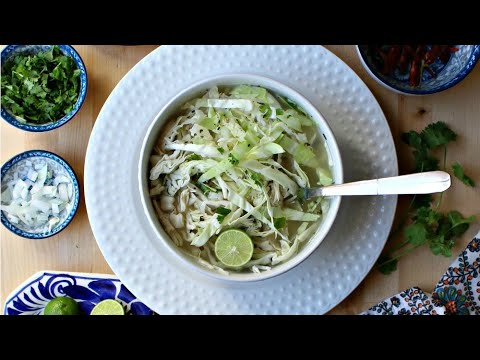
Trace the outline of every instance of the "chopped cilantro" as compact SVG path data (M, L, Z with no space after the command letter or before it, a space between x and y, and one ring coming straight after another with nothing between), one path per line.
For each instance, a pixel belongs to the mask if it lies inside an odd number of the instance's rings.
M206 195L210 192L218 192L218 190L209 186L208 185L203 183L197 182L196 184L198 188L202 191L202 193Z
M236 165L240 164L239 163L239 160L232 154L230 153L228 156L228 158L231 164Z
M192 154L190 155L185 159L188 161L196 160L200 160L203 158L200 155L196 154Z
M272 112L271 107L267 104L263 104L259 106L259 110L264 116L265 117L269 118L272 114Z
M53 121L57 121L72 110L78 98L80 83L80 71L77 67L74 60L69 56L63 55L58 46L53 46L50 50L33 54L20 54L6 61L2 70L1 85L2 95L1 99L2 105L14 115L30 123L41 124Z
M250 172L250 176L251 178L255 183L256 184L260 186L262 185L261 177L258 173L252 172Z
M220 222L218 223L222 223L226 215L227 216L231 211L232 210L222 207L218 207L215 212L218 214L217 219Z
M231 211L232 210L223 207L219 207L216 209L216 213L222 215L228 215Z
M286 217L282 217L278 218L274 218L274 225L276 229L280 229L284 227L286 224Z

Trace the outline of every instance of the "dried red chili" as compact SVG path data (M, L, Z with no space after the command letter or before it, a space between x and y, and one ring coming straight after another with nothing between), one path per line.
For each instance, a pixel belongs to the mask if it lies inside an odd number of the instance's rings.
M444 63L448 62L452 53L460 49L452 45L431 45L430 47L426 45L374 45L369 47L369 50L372 55L374 61L381 70L381 74L390 75L398 68L401 73L409 72L409 85L415 87L420 84L422 72L425 70L429 72L433 78L437 76L430 66L438 60Z

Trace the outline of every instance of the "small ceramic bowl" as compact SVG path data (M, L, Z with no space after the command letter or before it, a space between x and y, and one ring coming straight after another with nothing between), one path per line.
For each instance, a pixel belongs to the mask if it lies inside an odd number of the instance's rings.
M380 84L389 89L400 94L411 95L424 95L433 94L447 89L455 85L465 78L472 70L480 58L480 45L454 45L460 50L452 53L448 61L444 64L438 59L430 66L436 74L435 78L427 71L423 71L420 83L416 88L409 85L409 70L404 75L397 69L390 75L385 75L380 72L368 50L368 45L357 45L357 51L362 64L370 75Z
M72 220L78 209L80 197L80 187L76 176L71 166L61 157L51 152L40 150L30 150L17 155L10 159L2 166L1 171L2 193L13 178L15 171L20 174L25 173L25 169L26 161L30 161L34 165L37 163L48 164L49 170L53 170L54 176L62 175L67 177L72 185L72 190L71 209L68 213L64 212L60 216L60 222L49 231L33 231L21 222L15 224L9 221L4 211L0 211L1 215L1 221L4 226L15 234L22 237L30 239L40 239L47 238L56 234L63 230Z
M0 113L2 118L10 124L22 130L33 132L40 132L53 130L63 125L72 119L79 110L85 101L87 90L87 74L85 66L80 56L74 48L68 45L58 45L62 53L73 58L80 72L80 82L79 95L76 103L71 111L60 119L55 121L39 125L32 123L23 123L17 120L2 104ZM24 53L30 53L30 54L48 50L54 45L7 45L1 52L1 59L2 67L5 62L16 55Z
M146 217L156 235L156 239L151 240L162 242L177 261L184 266L197 273L202 273L214 279L229 282L249 282L263 280L282 274L298 265L314 252L327 235L336 217L341 201L340 197L332 197L329 209L315 233L305 244L296 255L284 263L274 266L271 270L258 273L231 273L227 275L211 270L194 261L177 247L163 228L157 216L150 198L148 185L149 159L154 145L166 122L173 117L184 103L205 94L207 90L214 86L218 87L239 85L243 84L263 87L275 93L285 96L293 101L310 114L317 126L319 131L325 139L332 166L333 182L338 184L343 182L343 170L340 152L333 133L327 122L317 109L304 97L292 89L281 83L263 76L244 74L230 74L214 76L198 82L185 89L167 103L152 122L144 138L140 154L138 176L140 191L140 195Z

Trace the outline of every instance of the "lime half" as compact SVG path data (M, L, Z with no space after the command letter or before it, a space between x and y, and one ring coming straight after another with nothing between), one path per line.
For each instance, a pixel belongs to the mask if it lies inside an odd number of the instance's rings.
M92 310L90 314L91 315L124 315L124 309L122 305L117 301L112 299L107 299L98 303Z
M240 267L246 264L251 258L253 254L253 243L250 237L243 231L236 229L228 229L219 235L215 243L215 254L220 261L225 265L231 267Z
M44 315L80 315L81 311L79 306L77 302L73 299L68 297L60 297L52 299L48 302L44 310Z

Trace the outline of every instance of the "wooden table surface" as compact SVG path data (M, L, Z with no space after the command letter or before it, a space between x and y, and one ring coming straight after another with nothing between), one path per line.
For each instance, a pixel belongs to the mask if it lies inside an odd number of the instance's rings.
M419 130L431 122L441 120L449 124L459 135L457 141L448 147L448 161L460 160L469 175L475 179L479 185L472 189L454 180L451 189L445 193L442 205L443 210L457 209L464 215L480 214L480 66L476 67L466 79L453 88L438 94L422 97L401 96L387 90L375 82L362 67L353 46L326 46L344 61L358 74L371 90L379 102L387 118L396 143L401 174L411 170L410 150L400 141L400 133L414 129ZM86 64L89 78L89 87L86 101L74 119L59 129L44 133L28 133L15 128L1 120L1 160L2 164L14 155L29 149L43 149L52 151L65 158L73 167L83 187L85 153L92 127L100 110L113 88L132 66L153 50L157 46L75 46ZM88 221L83 195L79 210L72 222L63 232L50 238L36 241L17 237L1 226L0 303L3 311L4 302L11 291L32 274L41 270L52 270L106 273L112 273L97 245ZM401 260L395 273L385 276L373 270L353 293L329 313L334 314L356 314L388 296L412 286L419 286L425 291L431 292L436 282L453 259L433 255L426 249L420 249ZM478 220L456 244L453 253L458 254L480 228ZM404 212L406 200L400 199L396 219Z

